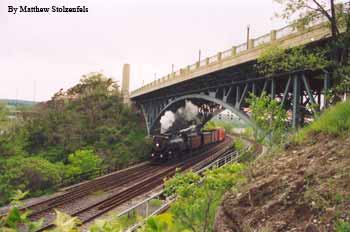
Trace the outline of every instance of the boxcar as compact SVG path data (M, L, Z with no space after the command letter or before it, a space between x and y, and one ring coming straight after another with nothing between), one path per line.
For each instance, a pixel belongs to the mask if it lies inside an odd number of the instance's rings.
M202 137L203 135L203 146L207 145L212 143L212 133L210 132L203 132Z
M196 134L193 134L188 136L188 140L189 148L192 150L198 149L202 145L201 142L201 136Z
M219 128L218 130L217 128L218 136L218 141L220 142L225 140L225 129L223 128Z

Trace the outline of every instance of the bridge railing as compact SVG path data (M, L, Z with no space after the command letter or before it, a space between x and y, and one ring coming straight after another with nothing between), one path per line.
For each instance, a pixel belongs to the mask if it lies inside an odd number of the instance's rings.
M135 231L139 228L145 223L148 218L161 213L168 209L170 205L177 197L173 196L166 198L164 196L165 192L162 188L161 190L155 191L155 193L149 197L135 205L125 210L117 215L115 219L123 219L127 218L129 219L133 217L135 220L135 224L129 227L124 230L130 232ZM195 172L201 175L205 172L204 171L209 169L218 168L234 162L238 161L239 157L239 153L236 151L231 151L226 155L218 159L204 167ZM141 218L139 217L143 218L137 222L137 218ZM249 148L247 146L247 151Z
M298 33L306 28L310 28L323 25L327 22L327 18L321 14L319 14L319 17L315 16L313 21L309 22L306 27L298 27L298 22L281 28L277 30L273 30L268 33L254 39L250 40L248 44L244 43L233 47L224 51L195 63L190 65L183 69L177 70L172 77L176 77L190 74L200 69L227 59L233 58L242 53L259 46L263 45L268 44L277 40L281 40L295 33ZM151 86L155 86L157 82L153 81L152 83L141 87L132 92L132 94L137 94L151 89ZM348 7L349 1L343 4L339 4L339 9L343 9L343 6L347 5ZM179 70L184 70L182 72Z
M254 40L254 48L256 45L256 47L261 45L266 44L270 42L271 42L271 33L267 34L266 34L255 39Z

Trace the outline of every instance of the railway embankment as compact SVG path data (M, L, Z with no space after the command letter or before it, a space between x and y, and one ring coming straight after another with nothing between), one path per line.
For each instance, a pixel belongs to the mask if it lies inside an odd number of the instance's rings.
M325 231L350 231L350 101L338 105L325 112L321 117L309 126L294 135L290 142L285 145L278 152L268 153L251 163L246 172L247 182L237 190L227 192L224 196L216 214L215 231L219 232L234 231L306 231L310 232Z

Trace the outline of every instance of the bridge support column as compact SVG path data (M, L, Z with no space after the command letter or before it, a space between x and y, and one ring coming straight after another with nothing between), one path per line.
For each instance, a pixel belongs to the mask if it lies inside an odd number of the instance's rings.
M297 75L296 74L293 78L293 99L292 104L293 109L292 116L292 128L295 128L299 127L300 123L300 84L299 76Z
M276 93L276 83L274 78L272 78L271 81L271 98L274 99L275 99Z
M324 94L323 92L324 100L323 98L324 102L324 108L328 108L329 103L328 99L328 95L327 97L328 93L330 84L329 81L330 83L329 78L330 80L329 75L329 74L327 71L324 75Z

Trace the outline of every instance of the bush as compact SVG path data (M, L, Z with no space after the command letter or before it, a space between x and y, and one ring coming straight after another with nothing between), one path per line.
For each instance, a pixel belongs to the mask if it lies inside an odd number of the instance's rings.
M245 169L245 165L235 163L219 168L205 171L203 178L196 173L188 172L184 174L178 173L171 179L165 182L165 190L167 195L171 195L176 194L177 197L175 202L170 207L169 211L174 217L174 222L179 230L201 231L205 232L212 231L212 226L214 221L216 210L225 191L229 189L236 189L239 185L244 184L246 180L242 173Z
M69 164L70 165L68 165L71 170L75 170L76 173L80 173L93 172L98 170L101 168L102 160L99 156L95 154L93 150L89 149L84 149L86 150L78 150L74 153L73 153L68 156Z
M239 152L242 152L245 148L245 144L241 138L236 138L234 141L233 145L233 149Z
M62 164L54 164L42 158L38 157L33 157L27 158L21 157L15 156L17 157L12 157L6 160L3 166L2 174L0 176L0 202L4 203L8 201L10 196L14 191L18 189L24 191L29 190L32 196L38 195L51 190L56 185L61 182L62 172Z

